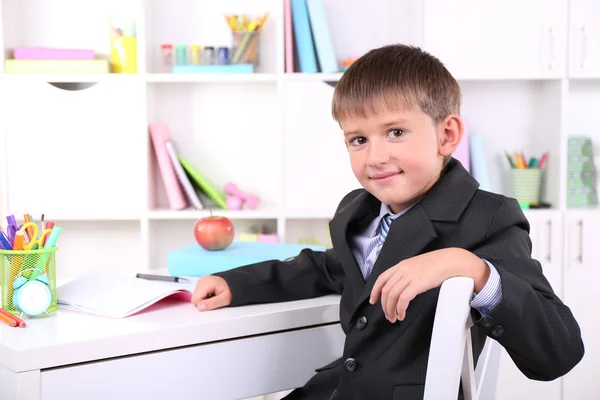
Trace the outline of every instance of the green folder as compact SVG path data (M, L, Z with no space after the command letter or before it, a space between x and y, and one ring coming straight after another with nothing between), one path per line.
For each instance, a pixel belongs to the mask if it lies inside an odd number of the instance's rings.
M201 190L213 201L219 206L227 210L228 208L226 202L227 197L223 190L222 190L212 182L203 174L189 163L186 159L181 156L177 156L179 161L190 178L197 187Z

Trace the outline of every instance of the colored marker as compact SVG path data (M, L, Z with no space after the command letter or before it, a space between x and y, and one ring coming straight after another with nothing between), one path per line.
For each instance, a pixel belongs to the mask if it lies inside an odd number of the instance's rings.
M48 239L45 245L44 244L44 249L54 248L55 247L59 237L62 230L61 226L54 226L51 231L49 235L47 235ZM32 280L36 278L44 269L50 255L50 253L44 253L40 255L35 267L36 270L32 271L30 278Z
M25 240L24 241L25 233L21 231L17 231L15 235L15 238L13 248L14 251L19 251L24 250Z
M13 250L13 249L9 240L2 230L1 232L0 230L0 244L4 250Z
M50 221L46 224L46 229L52 229L54 226L55 225L54 222ZM43 240L43 245L46 246L47 238L48 240L48 235L46 235ZM44 231L43 229L42 232Z
M547 152L543 154L538 164L538 168L540 168L541 169L545 163L548 157L548 153Z

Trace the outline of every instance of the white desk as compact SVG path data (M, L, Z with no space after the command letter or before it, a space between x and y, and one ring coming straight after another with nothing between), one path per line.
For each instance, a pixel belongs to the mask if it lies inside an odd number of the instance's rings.
M303 385L314 373L314 369L329 363L342 354L344 335L339 325L339 296L328 296L310 300L222 309L200 313L190 303L167 300L154 309L128 318L115 320L61 310L52 318L29 320L27 328L0 327L0 400L138 399L208 399L219 400L236 399L285 390Z

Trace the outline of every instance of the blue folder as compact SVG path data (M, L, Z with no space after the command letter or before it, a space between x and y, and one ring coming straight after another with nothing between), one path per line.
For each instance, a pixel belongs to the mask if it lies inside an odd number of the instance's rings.
M223 250L217 251L208 251L197 245L187 247L168 253L168 271L170 276L179 276L198 277L228 270L244 265L271 260L284 260L298 255L303 249L308 248L317 251L325 250L325 247L317 246L310 246L299 244L269 243L233 241L230 246Z

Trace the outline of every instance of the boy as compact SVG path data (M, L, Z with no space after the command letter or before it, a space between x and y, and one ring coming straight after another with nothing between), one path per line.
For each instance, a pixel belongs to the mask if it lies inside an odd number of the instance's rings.
M542 273L540 263L532 259L528 222L515 199L479 190L477 182L451 155L463 136L463 124L459 114L461 88L439 60L417 48L400 45L390 45L371 51L356 61L340 79L333 96L332 113L343 130L353 172L363 188L347 194L341 202L330 224L333 248L320 253L305 249L292 260L264 262L201 278L198 283L192 301L201 311L226 306L294 300L341 292L340 317L346 340L343 357L319 370L303 388L295 389L286 399L422 399L435 309L440 283L453 276L470 276L475 283L472 301L474 355L478 358L487 335L497 340L527 377L538 380L553 380L565 374L579 362L584 353L579 327L568 307L559 300Z

